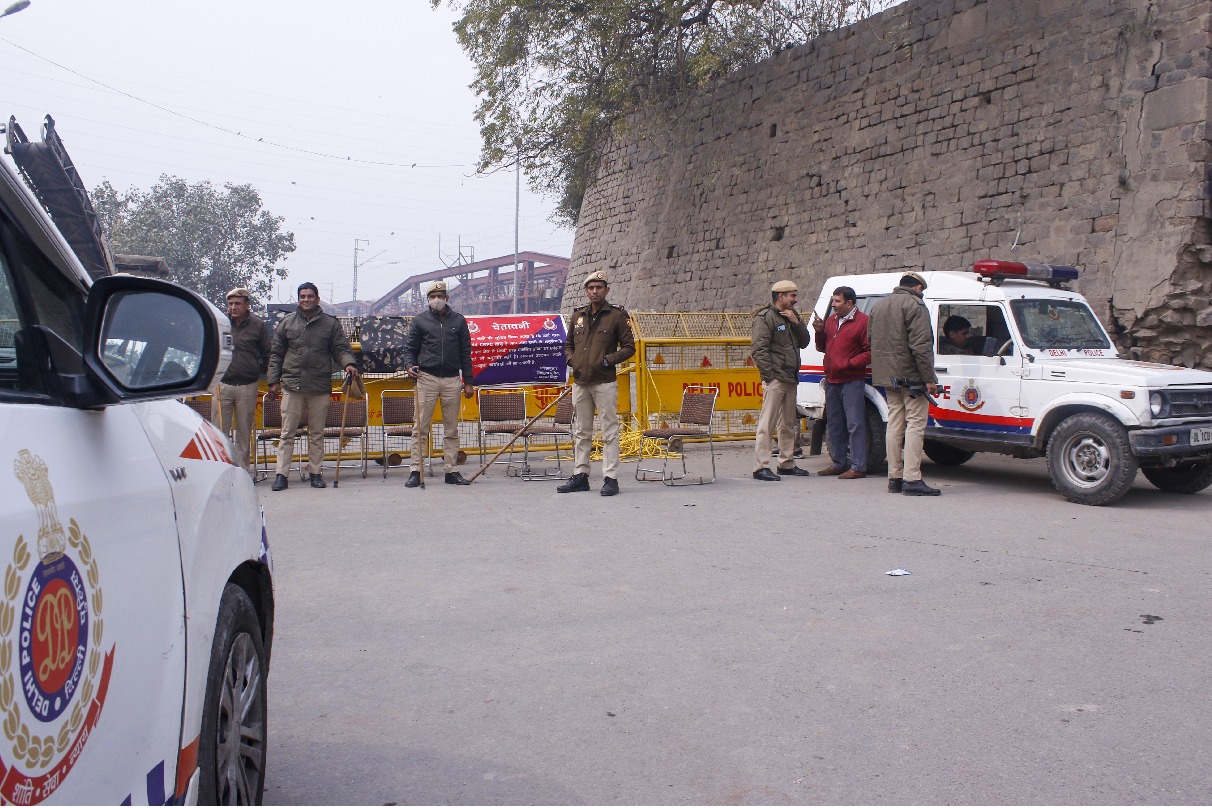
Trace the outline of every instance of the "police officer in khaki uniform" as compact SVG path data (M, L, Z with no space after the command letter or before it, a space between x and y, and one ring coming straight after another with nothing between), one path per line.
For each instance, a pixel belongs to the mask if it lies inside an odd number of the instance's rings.
M449 307L447 284L439 279L427 290L427 308L412 319L404 350L404 365L409 376L416 380L416 397L417 437L406 488L421 487L422 464L429 452L430 429L436 404L441 403L443 433L444 483L454 485L471 485L457 469L459 442L458 425L460 409L459 393L469 400L474 394L470 331L466 318Z
M757 428L753 477L762 481L779 481L782 476L808 476L809 472L795 466L793 455L795 447L796 397L801 350L809 344L809 336L807 326L794 308L798 295L797 286L789 280L781 280L771 286L771 303L757 312L753 319L751 355L763 381L763 400ZM771 437L776 428L778 433L779 463L776 472L768 468L771 456Z
M573 311L565 346L566 360L573 372L573 391L575 447L575 473L566 483L557 487L559 493L588 491L595 406L601 422L603 434L603 485L601 496L613 496L620 493L617 478L620 453L619 430L620 423L617 410L618 390L615 367L635 354L635 346L628 314L623 308L607 303L608 279L604 272L599 271L587 276L584 285L589 304Z
M251 435L259 392L259 379L266 375L271 347L271 333L265 322L251 313L249 290L239 286L226 294L227 310L231 323L232 345L232 359L224 375L216 386L218 406L213 408L213 419L226 433L234 433L235 464L252 472L249 462Z

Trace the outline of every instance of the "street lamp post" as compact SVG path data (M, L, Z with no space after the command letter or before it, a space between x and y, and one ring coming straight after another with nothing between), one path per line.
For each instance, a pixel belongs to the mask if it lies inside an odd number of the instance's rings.
M6 8L0 14L0 18L9 16L25 9L30 6L30 0L18 0Z

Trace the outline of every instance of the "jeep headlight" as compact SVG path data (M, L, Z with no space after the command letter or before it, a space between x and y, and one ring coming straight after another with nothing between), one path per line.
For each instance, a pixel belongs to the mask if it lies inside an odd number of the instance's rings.
M1169 414L1169 403L1166 397L1160 392L1151 392L1149 400L1151 414L1156 418L1164 417Z

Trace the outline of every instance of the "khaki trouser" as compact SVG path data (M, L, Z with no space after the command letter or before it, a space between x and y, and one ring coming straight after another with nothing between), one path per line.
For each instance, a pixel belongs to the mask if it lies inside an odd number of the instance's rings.
M313 394L284 390L282 404L282 419L283 439L279 440L276 470L276 474L284 476L288 473L294 451L295 440L284 436L293 436L306 407L308 423L307 428L308 433L309 461L307 469L311 474L321 474L324 450L323 431L325 425L330 398L328 393L317 393Z
M212 409L212 421L230 436L234 432L233 444L235 465L251 472L249 459L251 437L259 391L257 382L241 385L229 385L220 382L217 386L216 400L219 406Z
M459 447L458 424L460 409L460 396L463 384L460 377L438 377L421 371L416 383L415 403L417 414L417 432L415 438L415 449L412 453L410 471L419 473L424 459L429 454L430 431L435 405L439 400L441 404L443 431L444 471L450 473L457 471L457 455Z
M889 478L913 482L921 480L921 464L923 451L924 431L928 416L929 401L926 396L920 394L912 398L905 388L887 388L888 416L886 439Z
M763 383L763 396L762 407L757 426L754 472L767 468L772 456L771 447L771 437L777 428L779 453L778 466L786 469L794 464L797 413L796 400L797 383L775 380Z
M574 384L572 395L574 410L575 474L589 474L595 406L601 423L603 435L603 476L617 480L620 455L620 444L619 440L620 422L617 409L618 399L618 381L598 384Z

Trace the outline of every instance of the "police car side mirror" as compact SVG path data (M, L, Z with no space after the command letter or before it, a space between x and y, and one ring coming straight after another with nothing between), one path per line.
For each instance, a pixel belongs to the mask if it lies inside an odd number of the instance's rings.
M165 281L131 276L112 276L99 279L90 289L85 316L85 364L89 372L89 391L81 390L77 406L102 406L119 402L184 396L208 390L220 360L220 334L214 308L196 293Z

